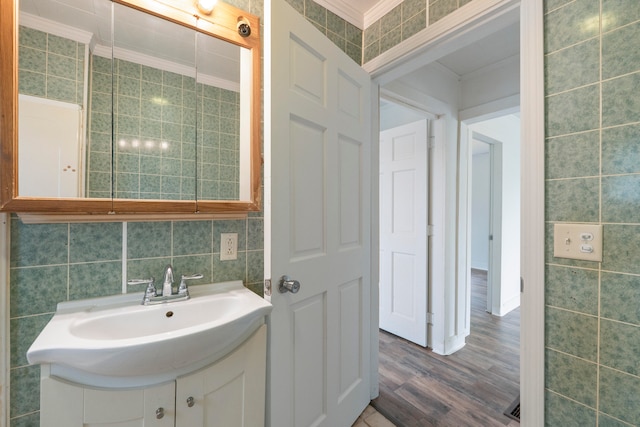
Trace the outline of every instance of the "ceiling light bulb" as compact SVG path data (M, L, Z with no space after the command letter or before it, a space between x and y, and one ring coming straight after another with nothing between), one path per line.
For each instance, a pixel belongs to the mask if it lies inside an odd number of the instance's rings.
M198 8L202 13L209 14L212 12L217 2L217 0L197 0L196 4Z

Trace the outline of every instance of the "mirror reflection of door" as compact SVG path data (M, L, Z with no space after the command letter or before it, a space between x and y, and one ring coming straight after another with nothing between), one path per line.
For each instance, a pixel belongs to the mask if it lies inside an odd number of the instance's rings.
M95 0L79 3L73 7L53 0L22 0L20 4L19 27L19 93L44 100L67 103L80 111L78 122L49 120L57 126L54 133L40 120L20 126L18 139L21 146L28 132L40 159L35 159L24 146L20 148L19 181L19 195L24 196L47 197L75 197L162 200L250 200L249 168L251 51L109 0ZM74 157L78 157L76 172L77 187L73 190L55 191L46 188L59 180L57 176L45 174L46 170L59 171L58 156L42 154L53 145L50 135L78 134ZM40 114L22 102L19 108L20 121ZM45 163L30 169L26 165ZM65 136L65 146L73 146Z
M96 189L90 197L111 198L111 109L111 67L101 69L100 88L110 95L92 97L89 89L91 85L90 66L93 51L100 46L108 46L106 55L111 58L111 1L97 0L83 5L89 10L64 6L60 3L42 0L22 0L18 22L19 89L18 170L18 194L22 196L43 197L83 197L89 194L90 184ZM88 155L92 135L96 144L101 144L103 155L92 159ZM61 183L71 181L69 171L75 169L74 189ZM95 105L95 117L89 116L90 104ZM72 110L78 111L78 117L69 118ZM64 17L65 22L54 20L53 16ZM93 118L96 124L92 130L89 124ZM89 163L93 163L93 177L89 170Z
M81 109L77 104L50 100L20 94L19 101L19 154L20 152L19 173L20 194L24 196L43 197L78 197L82 192L82 174L83 168L81 138ZM48 144L39 143L46 139Z

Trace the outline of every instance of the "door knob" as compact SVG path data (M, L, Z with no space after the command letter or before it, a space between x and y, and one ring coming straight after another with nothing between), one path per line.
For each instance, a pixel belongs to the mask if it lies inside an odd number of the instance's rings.
M290 279L289 277L285 275L280 279L279 286L279 291L282 293L290 292L292 293L296 293L299 291L300 285L299 281Z

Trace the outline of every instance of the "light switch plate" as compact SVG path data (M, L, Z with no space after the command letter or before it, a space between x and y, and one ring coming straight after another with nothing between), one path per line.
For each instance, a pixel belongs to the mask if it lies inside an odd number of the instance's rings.
M602 225L586 224L554 224L554 257L567 258L600 262L602 261Z

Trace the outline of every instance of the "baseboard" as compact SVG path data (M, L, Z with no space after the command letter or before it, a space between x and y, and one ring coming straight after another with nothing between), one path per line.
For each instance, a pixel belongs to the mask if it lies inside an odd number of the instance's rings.
M517 295L504 303L501 305L499 313L493 313L493 314L501 317L508 314L509 313L520 306L520 297L521 296Z

